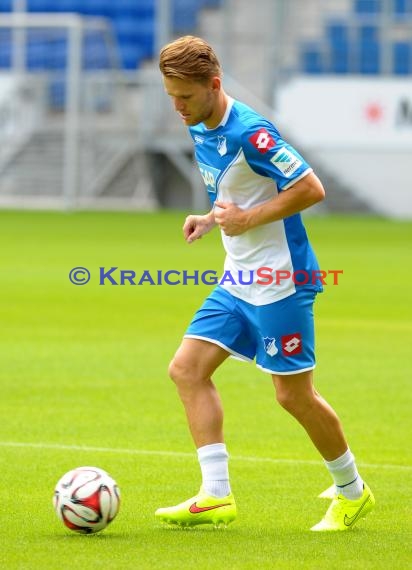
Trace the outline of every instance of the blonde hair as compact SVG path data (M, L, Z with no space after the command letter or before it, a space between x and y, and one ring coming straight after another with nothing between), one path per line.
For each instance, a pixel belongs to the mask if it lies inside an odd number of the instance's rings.
M166 77L173 77L184 80L190 80L200 82L206 82L215 76L222 77L223 73L218 59L211 46L204 40L198 37L188 35L179 38L163 47L160 53L159 66L161 73Z

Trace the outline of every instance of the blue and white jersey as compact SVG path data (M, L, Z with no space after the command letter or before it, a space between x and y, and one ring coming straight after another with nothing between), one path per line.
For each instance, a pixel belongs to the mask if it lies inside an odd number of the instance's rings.
M279 192L284 191L311 172L311 168L297 152L283 140L273 124L246 105L230 98L225 114L219 126L210 130L202 123L189 128L195 147L195 156L212 205L216 200L233 203L243 209L248 209L273 199ZM297 271L303 272L296 277L299 282L306 273L311 277L319 268L299 213L284 219L259 226L237 236L230 237L221 232L226 255L224 276L232 275L233 279L224 279L222 286L235 296L255 305L264 305L284 298L296 292L292 277L277 279L281 271L289 272L290 277ZM270 268L276 277L271 280L261 277L269 271L258 272L259 268ZM305 286L320 291L323 287L317 282L313 283L311 278ZM239 280L249 283L252 275L253 271L253 282L249 285L239 284Z

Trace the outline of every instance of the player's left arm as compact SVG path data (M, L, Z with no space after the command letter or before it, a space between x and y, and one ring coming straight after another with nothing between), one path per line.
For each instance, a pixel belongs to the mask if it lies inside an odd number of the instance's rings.
M239 235L255 227L282 219L297 213L323 200L325 196L325 191L320 180L313 172L310 172L287 189L281 192L271 200L247 210L243 210L232 203L222 202L216 201L214 213L216 223L219 225L226 235L231 236Z

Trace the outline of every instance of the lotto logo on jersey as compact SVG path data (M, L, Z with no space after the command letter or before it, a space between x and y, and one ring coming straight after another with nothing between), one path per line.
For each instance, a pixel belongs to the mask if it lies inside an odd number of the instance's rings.
M302 341L300 333L294 333L294 334L282 336L281 339L282 352L284 356L290 356L298 354L302 352Z
M302 161L294 154L290 150L286 148L281 148L271 159L271 161L277 169L281 171L285 175L283 176L289 177L302 165Z
M269 150L275 146L275 141L271 135L263 128L252 135L249 140L253 145L260 153L265 154Z

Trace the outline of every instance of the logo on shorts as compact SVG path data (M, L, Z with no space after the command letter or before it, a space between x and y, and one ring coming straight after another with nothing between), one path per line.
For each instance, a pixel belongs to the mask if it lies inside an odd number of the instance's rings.
M298 354L302 352L302 341L300 333L292 333L294 334L282 336L281 339L282 352L284 356L290 356Z
M275 344L276 340L275 338L265 337L263 337L263 339L265 351L269 356L274 356L278 353L278 349Z
M274 147L276 143L273 138L266 129L262 128L256 132L251 136L250 135L249 140L253 145L261 154L265 154L269 150Z

